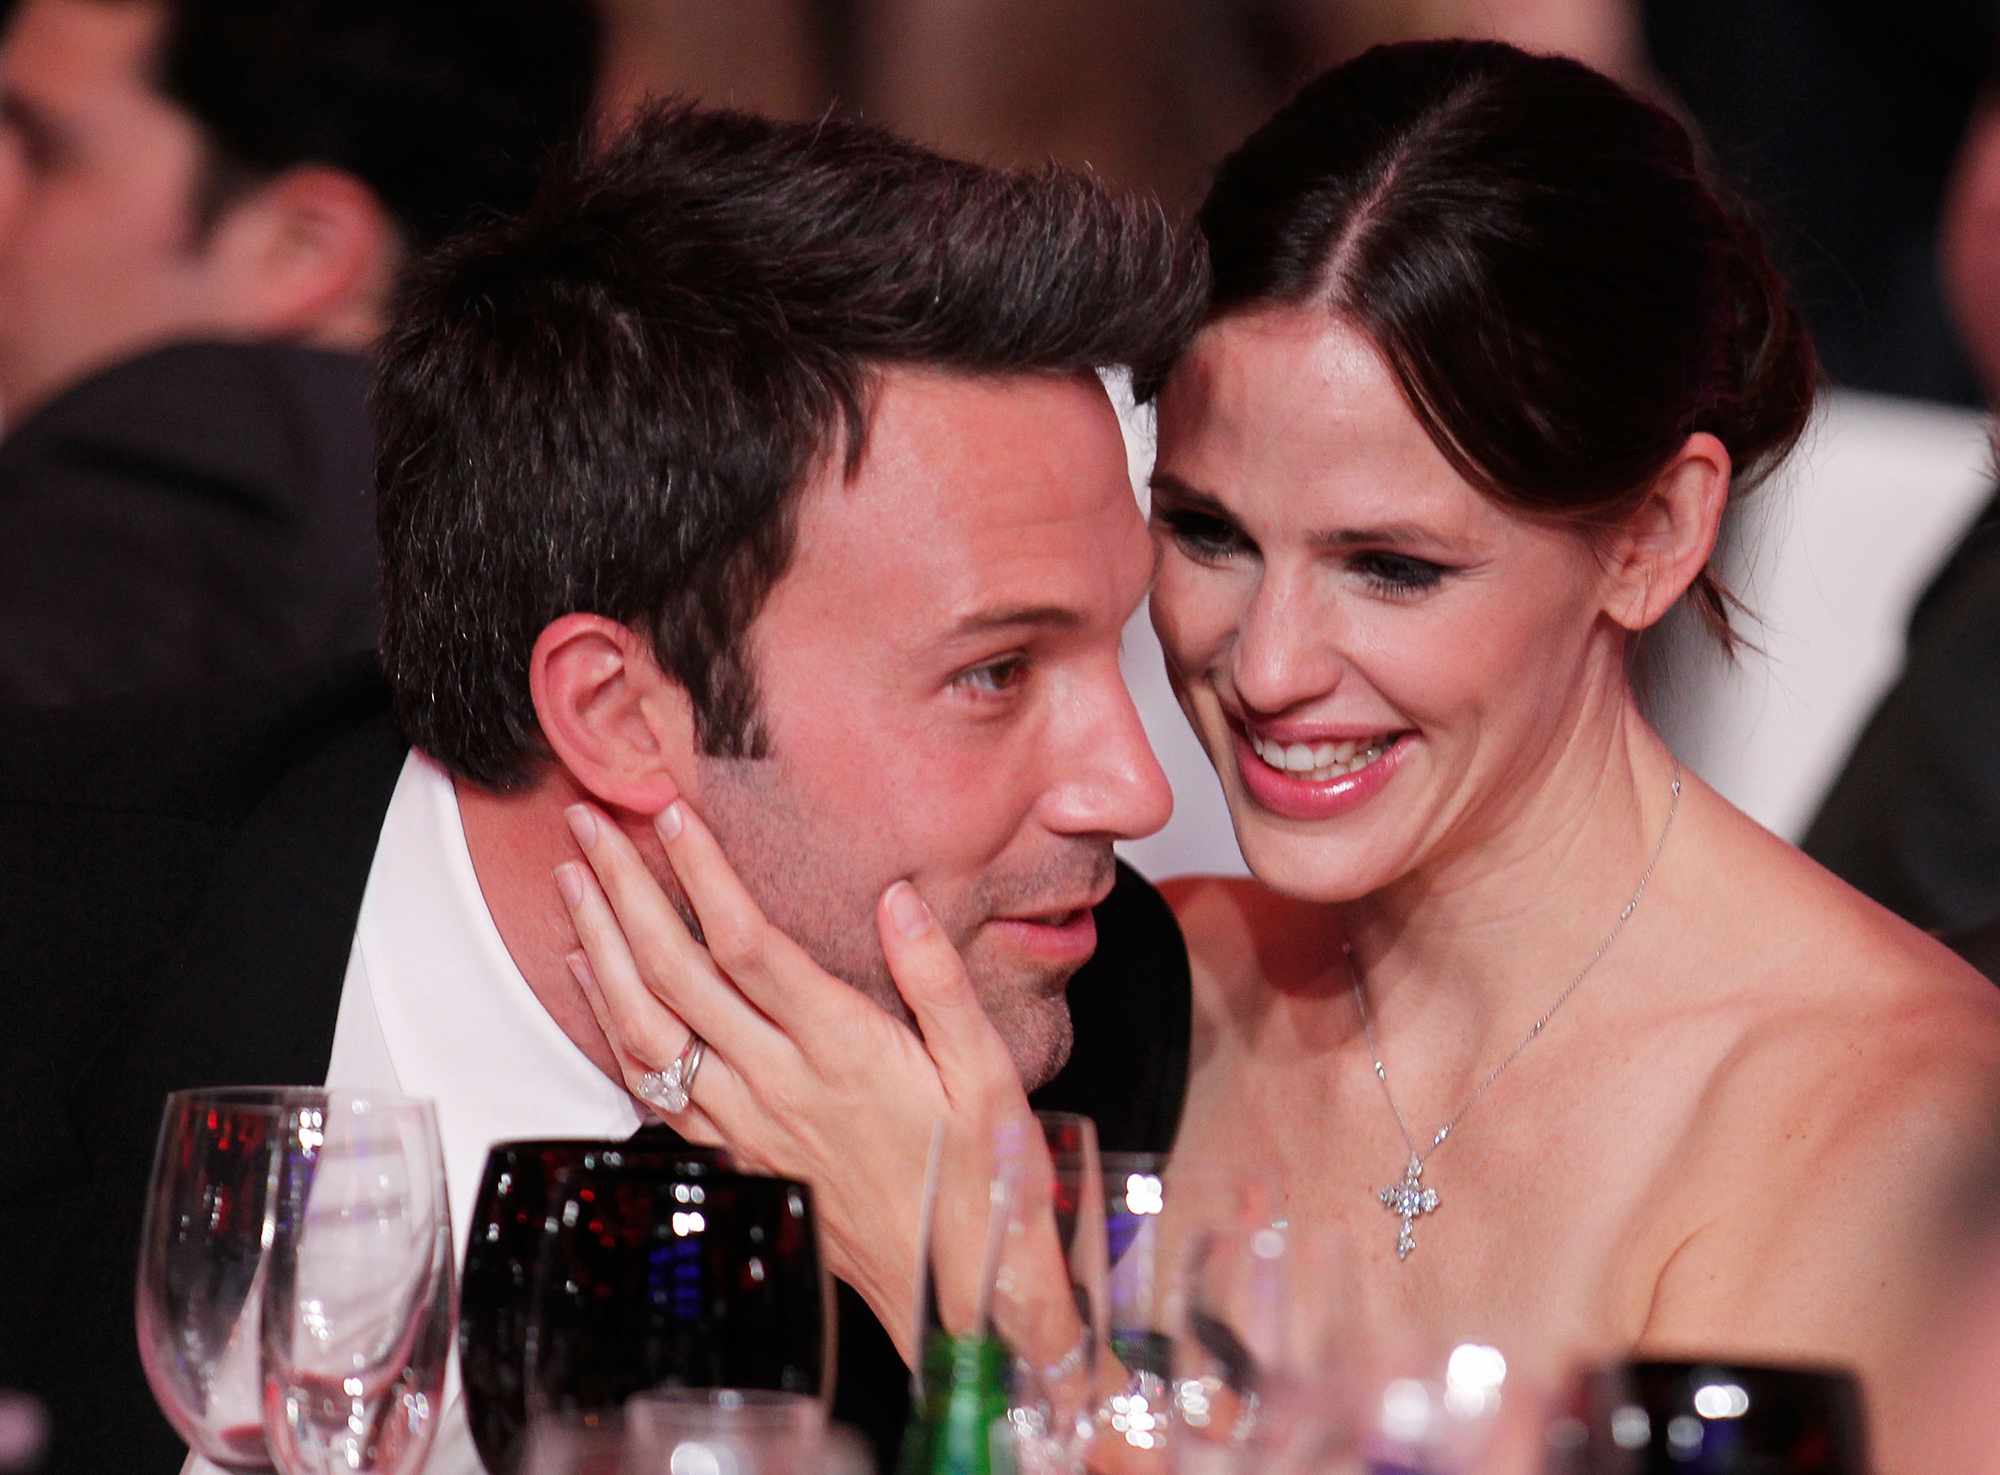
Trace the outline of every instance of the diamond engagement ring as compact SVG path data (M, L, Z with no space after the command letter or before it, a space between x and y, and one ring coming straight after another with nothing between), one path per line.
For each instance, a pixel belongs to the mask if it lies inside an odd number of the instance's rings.
M691 1034L689 1041L672 1063L663 1070L649 1071L642 1075L634 1088L635 1095L665 1115L676 1115L688 1107L694 1079L705 1055L706 1044L698 1034Z

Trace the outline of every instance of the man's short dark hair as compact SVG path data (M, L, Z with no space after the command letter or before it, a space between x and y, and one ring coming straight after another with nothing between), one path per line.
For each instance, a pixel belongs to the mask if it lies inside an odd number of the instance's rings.
M409 737L460 774L495 789L524 783L548 754L529 695L528 662L539 632L565 612L595 612L644 632L661 667L690 693L699 743L709 752L756 756L765 746L744 634L790 558L797 494L820 468L858 466L874 369L921 365L969 375L1062 374L1124 364L1143 374L1175 356L1200 316L1206 285L1199 252L1151 203L1112 195L1089 177L1056 168L1014 174L947 159L873 127L835 116L803 124L670 103L646 111L603 155L559 165L527 215L470 231L410 271L380 355L374 394L385 605L384 662Z
M600 50L600 17L589 0L163 0L165 24L153 64L161 95L193 115L211 148L196 214L204 228L246 189L292 166L323 163L352 174L371 187L411 247L430 244L483 208L513 213L526 206L552 142L566 142L586 126Z

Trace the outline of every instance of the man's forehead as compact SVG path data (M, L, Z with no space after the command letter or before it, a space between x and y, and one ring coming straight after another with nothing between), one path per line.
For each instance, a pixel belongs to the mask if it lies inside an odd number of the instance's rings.
M802 497L792 576L814 579L829 565L855 565L874 570L878 601L915 608L929 627L1009 623L1074 624L1105 618L1108 604L1143 595L1152 556L1128 473L1123 439L1109 400L1094 374L973 376L893 369L882 375L873 396L865 454L853 474L816 477Z

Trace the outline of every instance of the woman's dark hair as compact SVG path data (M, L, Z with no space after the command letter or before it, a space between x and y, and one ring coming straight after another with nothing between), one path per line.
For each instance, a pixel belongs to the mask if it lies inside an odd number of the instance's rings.
M1528 514L1602 525L1629 511L1691 433L1709 431L1729 450L1738 491L1754 485L1790 451L1808 421L1820 373L1807 330L1740 202L1710 173L1679 121L1578 62L1489 42L1441 41L1378 47L1319 77L1224 162L1198 216L1213 265L1209 320L1266 305L1318 304L1364 333L1382 355L1418 420L1457 472L1488 495ZM1730 593L1705 569L1689 593L1724 649L1734 649Z

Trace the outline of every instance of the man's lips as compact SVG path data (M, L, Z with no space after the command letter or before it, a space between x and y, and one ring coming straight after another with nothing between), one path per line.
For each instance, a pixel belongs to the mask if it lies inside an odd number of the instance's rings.
M992 925L1029 952L1056 960L1082 962L1095 950L1097 936L1093 909L1110 894L1114 879L1109 875L1088 893L1074 900L1057 900L1045 906L1026 908L994 916Z

